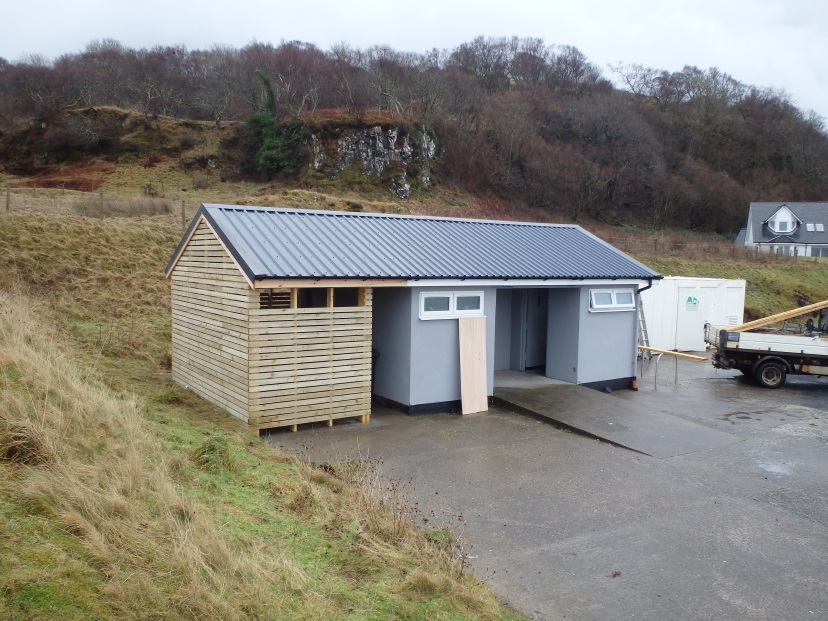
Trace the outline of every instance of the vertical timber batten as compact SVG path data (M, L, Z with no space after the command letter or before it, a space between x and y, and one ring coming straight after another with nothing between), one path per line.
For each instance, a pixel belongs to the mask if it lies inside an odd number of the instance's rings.
M258 430L276 427L294 427L298 424L323 421L330 425L334 419L356 417L365 422L369 421L371 400L372 288L359 288L356 307L334 306L335 289L327 289L324 308L299 308L297 289L285 290L262 298L262 290L253 288L206 221L200 221L171 271L172 307L172 379Z

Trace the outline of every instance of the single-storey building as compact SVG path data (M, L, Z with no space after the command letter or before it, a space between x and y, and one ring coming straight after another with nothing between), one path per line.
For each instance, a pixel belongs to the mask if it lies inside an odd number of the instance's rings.
M766 252L795 256L828 257L828 202L789 202L785 203L763 202L750 202L746 228L741 229L734 243Z
M398 406L411 413L459 408L481 411L492 394L495 371L536 369L549 377L601 389L628 387L635 375L639 293L661 276L578 226L202 204L165 270L172 287L172 351L173 379L258 429L353 417L368 421L372 397Z

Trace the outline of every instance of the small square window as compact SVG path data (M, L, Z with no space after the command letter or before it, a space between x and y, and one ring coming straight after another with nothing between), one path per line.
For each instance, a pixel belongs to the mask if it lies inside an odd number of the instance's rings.
M824 232L824 224L820 223L816 223L815 227L817 232Z
M815 230L815 228L814 223L806 223L806 231L810 232L814 232Z
M787 232L788 230L788 222L784 221L781 221L777 222L777 231L782 232Z
M633 296L632 291L626 290L622 291L615 291L615 301L617 305L629 306L633 305Z

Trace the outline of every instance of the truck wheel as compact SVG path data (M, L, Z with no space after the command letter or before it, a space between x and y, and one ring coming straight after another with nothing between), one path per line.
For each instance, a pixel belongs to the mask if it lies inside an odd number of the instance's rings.
M784 384L786 379L786 369L782 364L775 362L766 362L757 368L754 377L759 385L766 388L778 388Z

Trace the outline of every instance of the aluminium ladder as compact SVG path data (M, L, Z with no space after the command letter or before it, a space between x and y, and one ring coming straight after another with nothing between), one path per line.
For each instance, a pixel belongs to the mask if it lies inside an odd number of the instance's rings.
M638 345L646 348L650 348L650 342L644 312L642 298L639 295L638 300ZM639 352L643 360L646 355L648 359L652 359L652 353L651 351L639 349Z

